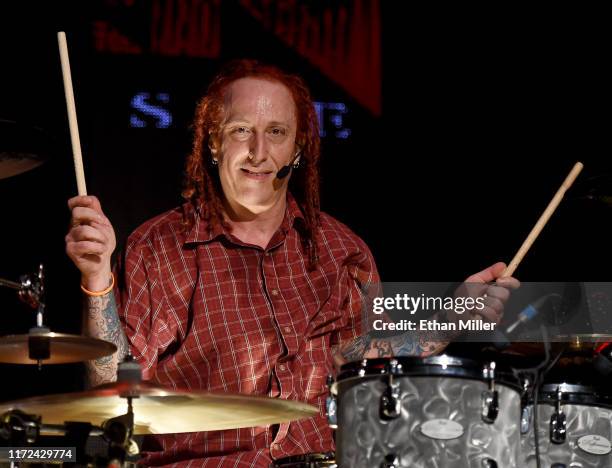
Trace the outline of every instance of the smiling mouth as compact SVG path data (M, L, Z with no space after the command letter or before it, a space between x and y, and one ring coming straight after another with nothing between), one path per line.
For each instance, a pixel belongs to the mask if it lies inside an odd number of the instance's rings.
M264 178L269 175L272 174L272 171L263 171L259 172L251 171L247 169L241 168L241 171L245 173L247 176L255 178Z

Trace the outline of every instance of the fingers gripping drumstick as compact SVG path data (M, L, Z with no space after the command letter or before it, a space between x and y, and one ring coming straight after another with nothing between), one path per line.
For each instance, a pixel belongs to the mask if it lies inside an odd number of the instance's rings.
M546 208L529 234L517 252L512 260L502 274L501 277L507 277L512 275L552 215L560 203L566 192L571 186L583 168L583 164L577 161L574 166Z
M83 166L80 141L75 104L67 45L65 32L61 31L57 33L64 87L68 117L73 155L77 183L78 195L87 195L86 185Z

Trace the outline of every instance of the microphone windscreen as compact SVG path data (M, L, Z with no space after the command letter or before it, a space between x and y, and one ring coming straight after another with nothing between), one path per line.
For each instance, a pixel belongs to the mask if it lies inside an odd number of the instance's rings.
M289 174L291 167L292 166L287 165L285 166L284 166L277 172L276 177L279 179L283 179Z

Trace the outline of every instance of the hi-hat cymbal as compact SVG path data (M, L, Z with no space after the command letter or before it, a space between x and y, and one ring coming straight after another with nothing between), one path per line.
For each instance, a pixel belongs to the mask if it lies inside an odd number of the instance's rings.
M21 124L11 120L0 119L0 179L11 177L33 169L44 163L51 151L52 146L54 145L51 139L43 130L39 128Z
M9 335L0 337L0 363L21 364L64 364L96 359L113 354L116 350L116 345L99 339L83 336L58 333L48 331L18 335ZM33 350L36 356L41 356L40 361L30 355Z
M258 396L219 394L168 389L146 382L137 383L123 382L117 382L102 385L84 392L36 397L12 402L0 403L0 414L15 409L42 417L42 424L62 424L67 421L87 422L100 427L106 420L126 413L128 404L125 396L133 396L134 434L155 434L221 430L268 425L311 417L320 413L316 407L301 402Z

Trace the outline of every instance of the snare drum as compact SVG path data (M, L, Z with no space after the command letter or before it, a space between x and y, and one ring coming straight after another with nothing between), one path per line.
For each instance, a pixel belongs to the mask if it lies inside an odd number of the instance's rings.
M355 468L396 468L401 467L424 468L472 468L517 467L520 462L520 434L521 390L520 381L511 372L496 367L494 362L481 362L444 355L427 358L402 357L387 359L370 359L348 364L342 367L331 393L337 400L331 406L337 409L336 455L339 466Z
M337 465L335 461L335 457L333 453L329 452L330 453L314 453L289 457L276 460L272 463L271 468L337 468Z
M537 427L538 431L541 465L545 468L612 468L612 389L558 382L544 384L539 392L538 419ZM535 426L528 418L524 418L527 425L523 432L527 432L521 441L525 462L529 468L536 467L535 442L534 432Z

